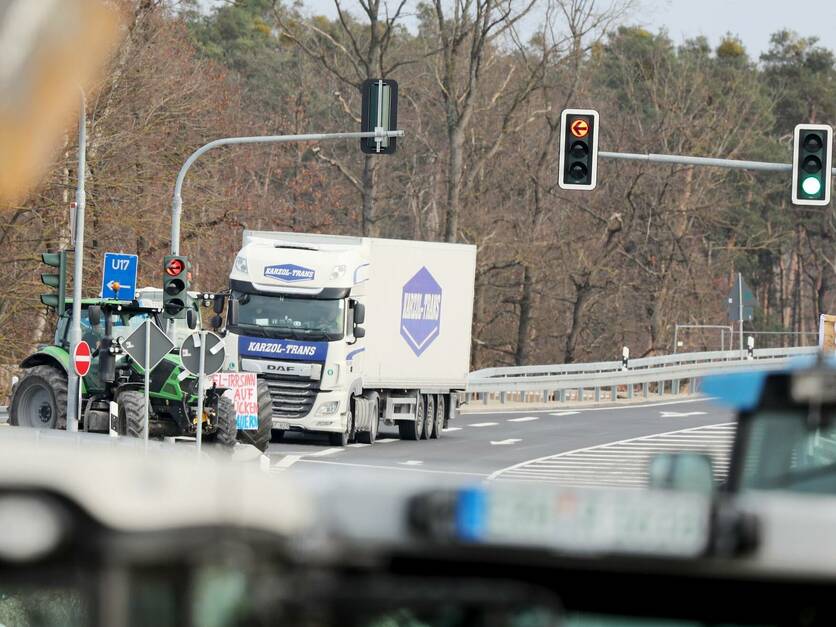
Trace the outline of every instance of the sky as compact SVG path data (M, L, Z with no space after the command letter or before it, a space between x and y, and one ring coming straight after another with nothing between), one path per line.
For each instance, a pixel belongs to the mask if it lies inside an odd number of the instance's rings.
M794 30L803 36L818 36L821 44L836 51L836 0L714 0L637 0L638 4L631 14L627 22L641 25L653 31L665 28L675 43L680 43L685 39L702 35L715 47L727 32L738 35L752 58L756 58L769 48L769 35L782 28ZM333 0L301 0L307 13L335 16ZM343 0L343 6L350 8L357 5L355 0ZM201 0L208 6L224 0ZM606 5L607 0L599 0L599 4Z

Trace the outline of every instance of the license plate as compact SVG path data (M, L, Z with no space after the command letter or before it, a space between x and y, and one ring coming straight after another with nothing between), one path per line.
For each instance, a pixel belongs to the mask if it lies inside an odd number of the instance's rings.
M290 428L290 424L287 422L275 422L274 420L273 424L273 428L280 430L287 430Z
M710 523L710 505L707 498L699 494L663 492L635 492L623 490L531 489L502 489L486 490L480 494L476 491L464 491L459 498L459 528L463 537L470 540L543 547L574 553L578 552L639 554L659 556L692 556L701 554L708 546Z

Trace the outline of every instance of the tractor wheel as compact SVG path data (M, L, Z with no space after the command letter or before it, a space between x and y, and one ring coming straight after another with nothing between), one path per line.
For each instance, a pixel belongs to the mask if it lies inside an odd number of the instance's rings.
M257 380L258 426L257 430L245 430L241 429L237 431L237 440L245 444L249 444L254 446L262 452L266 451L270 443L272 427L272 399L266 382L261 379Z
M234 447L236 443L237 427L237 420L235 408L233 401L226 397L222 396L218 399L217 414L217 431L215 436L216 442L225 447Z
M144 435L145 411L145 397L143 392L134 390L124 390L117 397L119 429L121 435L127 435L131 437L142 439Z
M44 429L66 429L67 389L67 377L64 371L49 365L40 365L27 370L15 388L10 405L9 424L17 426Z

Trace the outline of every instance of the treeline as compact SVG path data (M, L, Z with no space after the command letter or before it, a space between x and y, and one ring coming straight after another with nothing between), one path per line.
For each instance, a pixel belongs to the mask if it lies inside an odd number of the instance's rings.
M836 309L836 222L833 209L792 207L789 176L610 160L600 162L597 191L568 193L557 187L556 150L560 112L565 106L595 108L601 113L602 150L667 153L789 162L793 126L799 122L836 123L836 72L833 52L789 31L774 33L769 51L755 60L732 35L713 48L701 37L676 44L666 35L631 26L628 6L587 0L431 0L419 3L358 0L350 12L336 3L337 18L309 17L294 6L268 0L242 0L218 5L208 13L195 1L122 0L127 18L126 36L105 80L90 97L86 293L97 292L104 251L138 252L142 284L160 284L161 258L169 246L170 202L175 175L187 155L202 143L220 136L350 130L358 128L359 85L366 77L394 77L400 84L399 126L407 131L394 157L363 157L354 142L218 149L197 162L184 187L183 250L196 261L195 278L200 289L222 289L244 227L469 242L479 246L473 343L473 366L615 359L624 344L637 356L672 351L674 324L727 324L726 300L735 272L742 271L760 303L752 329L813 333L820 313ZM68 208L75 182L75 138L71 130L49 177L23 204L2 210L0 333L12 362L45 338L49 327L38 304L38 252L66 245ZM687 349L718 347L717 335L688 335Z

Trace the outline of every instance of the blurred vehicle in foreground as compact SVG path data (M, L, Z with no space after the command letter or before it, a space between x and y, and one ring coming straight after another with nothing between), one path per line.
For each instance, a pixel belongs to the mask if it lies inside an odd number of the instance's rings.
M474 485L423 477L399 481L373 475L363 478L328 475L301 486L224 459L154 442L146 454L138 441L93 435L19 430L0 439L0 625L167 625L226 626L240 625L345 626L521 627L560 626L832 625L835 621L836 563L827 557L836 553L836 498L777 493L714 495L693 492L581 489L502 483Z
M726 492L776 490L836 495L836 356L822 353L815 357L796 359L781 370L773 372L761 371L712 376L704 379L703 392L720 404L731 407L736 411L737 424L727 479L720 489ZM676 453L657 456L651 461L650 480L652 486L709 491L713 490L711 462L707 456L691 453Z

